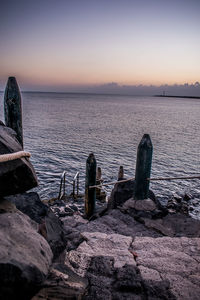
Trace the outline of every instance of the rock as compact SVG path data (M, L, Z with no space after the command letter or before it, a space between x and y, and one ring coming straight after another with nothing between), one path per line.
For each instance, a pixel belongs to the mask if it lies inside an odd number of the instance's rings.
M120 268L114 268L114 259L111 257L97 256L92 258L86 274L89 282L87 293L85 293L84 300L93 300L116 299L120 300L122 299L126 300L145 299L176 299L173 295L169 290L169 283L167 280L159 281L159 282L152 280L147 282L141 275L140 270L134 265L130 265L126 264Z
M38 185L37 178L33 167L30 162L28 158L17 159L12 161L4 162L0 162L0 197L21 193L22 193ZM10 128L0 125L0 154L4 154L11 153L23 150L16 138L16 133Z
M78 211L78 210L77 206L73 205L69 205L69 208L73 211Z
M74 214L74 210L70 207L65 207L65 209L64 209L68 216L69 214L70 216ZM76 209L77 209L77 208L76 207Z
M54 259L58 257L63 250L65 249L67 242L65 238L65 236L62 224L58 217L56 217L54 213L50 210L49 210L46 217L45 218L45 223L47 234L47 240L51 248L54 255Z
M119 208L121 211L126 213L130 215L138 221L143 222L142 220L143 218L147 218L154 219L161 218L167 214L168 212L168 210L164 208L159 205L158 208L157 206L153 200L149 199L139 200L135 200L132 198L128 200L123 204L122 208ZM160 209L158 209L159 206Z
M132 242L132 238L117 234L108 234L97 232L85 232L81 234L84 240L78 247L77 249L66 253L65 264L73 270L77 274L84 277L92 257L98 256L102 256L111 257L114 259L114 267L123 267L126 263L130 264L135 265L135 261L132 254L128 250Z
M58 206L61 207L66 205L66 203L62 200L56 200L56 202L55 200L53 204Z
M12 203L6 199L4 199L0 201L0 214L3 213L9 212L13 213L11 212L16 212L17 210L16 206Z
M83 297L84 300L126 299L197 299L198 292L192 292L192 288L196 288L199 283L199 275L198 262L200 262L199 249L199 238L194 238L200 235L200 222L192 219L182 214L168 215L158 220L143 218L143 224L138 222L126 211L130 209L148 209L146 212L152 213L156 205L151 200L137 203L132 198L123 205L127 210L116 209L110 210L102 217L89 222L79 216L67 217L63 219L66 236L69 244L69 240L73 248L70 248L68 243L65 259L65 264L74 272L83 277L87 277L89 284L86 292ZM180 292L182 280L190 290L184 298L184 293ZM162 255L164 258L164 269L168 267L166 276L162 277ZM146 265L146 260L150 264L153 257L153 266ZM178 274L175 274L175 268L179 268ZM165 234L173 237L168 239ZM155 241L154 248L150 245ZM180 277L182 269L184 276ZM176 288L176 280L178 280L178 287ZM191 268L187 265L192 262ZM186 260L185 255L190 257ZM169 261L172 255L172 262ZM185 236L192 237L187 239ZM189 278L186 282L187 275ZM178 249L182 246L182 250ZM177 255L173 253L177 251Z
M183 198L184 201L190 201L188 200L192 199L192 195L189 193L185 193L184 197Z
M22 194L11 196L5 198L15 204L18 209L27 215L33 220L39 224L40 224L39 228L39 232L48 242L51 248L55 258L63 251L66 245L66 241L64 237L63 229L62 224L58 217L41 201L39 195L34 192Z
M113 209L117 208L118 206L122 206L124 203L126 201L131 198L132 198L134 190L134 181L128 181L128 182L117 184L116 183L111 193L111 195L108 201L108 208Z
M124 182L125 183L115 184L115 185L111 193L111 195L108 201L108 208L110 209L114 209L118 207L118 206L122 206L127 200L133 197L134 191L134 186L135 184L133 180L132 181ZM160 207L160 203L159 202L156 198L154 194L150 189L149 191L149 198L155 202L158 207Z
M19 194L11 196L6 197L9 201L16 205L17 209L18 209L24 213L24 214L28 215L31 219L40 224L44 218L47 214L48 208L41 200L39 196L36 192L28 192L30 193Z
M174 194L173 197L179 204L182 200L182 197L177 194Z
M88 288L87 292L83 298L85 300L94 300L115 299L122 300L161 299L176 299L173 295L169 290L169 283L163 280L163 281L158 283L157 281L147 282L143 279L137 266L127 264L120 268L114 268L114 259L110 257L97 256L92 258L86 274L89 282Z
M143 218L144 223L147 228L152 229L167 236L174 237L179 237L183 236L188 237L200 237L200 221L198 220L193 219L185 215L178 213L174 214L170 214L161 219L154 220Z
M45 288L44 286L32 299L33 300L40 300L42 299L47 300L45 299L53 300L78 299L82 299L83 294L85 293L88 282L86 278L83 278L79 276L72 271L64 265L63 264L55 263L57 264L53 264L47 279L44 284Z
M154 202L150 199L139 200L135 200L132 198L128 200L124 203L123 208L124 209L135 208L133 209L147 211L152 211L156 209L156 206Z
M1 242L0 255L0 299L20 299L27 300L36 291L38 287L46 278L52 259L52 252L48 244L42 236L37 233L37 224L28 217L19 211L0 213L0 238Z
M105 215L101 217L89 222L82 218L81 216L75 215L72 217L67 217L63 219L63 225L66 237L67 243L67 250L75 249L83 240L80 233L83 232L100 232L108 234L112 234L115 233L126 236L130 236L134 238L136 236L144 236L159 237L163 235L156 231L149 229L144 225L134 220L134 218L127 214L122 213L120 210L115 209L110 211Z
M157 239L145 237L144 238L136 237L132 245L133 250L137 252L137 265L141 273L142 278L144 279L146 283L157 282L158 287L164 281L168 282L168 290L174 295L176 299L199 299L200 289L199 282L200 270L198 266L200 259L200 238L189 238L185 237L179 238L172 238L168 237L158 238ZM161 299L169 299L167 298L161 297Z

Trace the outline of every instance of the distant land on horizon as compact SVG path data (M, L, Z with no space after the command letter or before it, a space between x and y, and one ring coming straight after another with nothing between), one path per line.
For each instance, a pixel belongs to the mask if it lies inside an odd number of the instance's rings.
M99 85L87 85L67 86L63 86L57 87L59 86L26 86L18 82L21 92L47 93L74 93L95 94L118 95L146 96L150 96L159 95L169 96L190 97L200 97L200 84L198 81L193 84L187 84L189 83L182 84L178 84L170 85L166 84L158 86L154 85L121 85L115 82ZM1 92L5 92L2 86L1 88Z

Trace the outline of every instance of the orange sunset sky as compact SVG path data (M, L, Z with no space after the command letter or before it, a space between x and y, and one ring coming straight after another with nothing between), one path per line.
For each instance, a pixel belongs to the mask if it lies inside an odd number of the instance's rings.
M95 85L116 82L121 85L151 85L193 83L200 80L200 37L199 33L200 23L200 0L187 1L183 0L123 0L97 1L93 0L77 1L52 0L34 1L25 0L11 1L1 0L0 5L0 35L1 39L0 50L1 54L0 65L0 88L4 87L8 76L16 76L24 89L38 89L50 86L54 88L81 85Z

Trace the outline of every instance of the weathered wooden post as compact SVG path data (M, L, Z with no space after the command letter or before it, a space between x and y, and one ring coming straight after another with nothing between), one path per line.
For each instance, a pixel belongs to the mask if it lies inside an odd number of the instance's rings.
M9 77L5 91L4 100L4 106L5 122L6 126L10 127L11 128L16 132L18 141L22 146L23 149L23 138L22 117L22 113L21 96L19 88L16 80L15 77Z
M120 166L119 169L118 176L118 180L120 180L124 179L124 171L123 166Z
M151 170L152 159L153 147L150 137L148 134L144 134L144 135L139 145L138 144L137 156L136 169L135 178L134 199L139 200L147 199L148 198L149 190L149 180L146 178L150 178Z
M88 157L87 161L86 162L86 169L85 188L85 213L87 217L88 218L89 218L93 215L95 211L96 195L96 188L91 188L90 190L89 186L93 186L96 185L96 161L95 157L93 153L91 153Z
M101 167L98 167L97 169L96 180L100 182L101 180L102 174ZM99 182L99 184L100 184L100 183Z
M102 175L102 172L100 167L97 167L96 180L96 185L100 185L102 182L102 177L101 179ZM99 199L100 199L101 195L101 190L100 188L96 188L96 198Z

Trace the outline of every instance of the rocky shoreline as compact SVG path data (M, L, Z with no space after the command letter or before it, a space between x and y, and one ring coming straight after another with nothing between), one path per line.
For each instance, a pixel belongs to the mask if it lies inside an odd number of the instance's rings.
M43 203L37 194L32 192L8 197L1 202L0 209L0 219L2 240L0 262L0 270L1 286L0 291L1 299L52 299L198 299L200 291L199 281L200 277L200 222L182 213L171 213L151 199L142 200L122 199L128 189L126 184L116 185L112 193L108 209L101 207L89 222L77 209L68 212L68 216L58 217L53 213L54 205L49 206ZM69 204L61 200L61 207L69 208ZM118 203L117 207L112 208L114 199Z
M200 221L193 219L188 215L191 199L190 195L176 196L171 199L165 208L161 205L151 190L146 200L133 200L134 181L116 184L107 203L97 202L96 211L89 220L85 218L83 208L84 198L80 197L75 200L70 198L43 203L37 193L25 191L36 185L37 179L33 168L27 158L22 158L14 161L1 163L0 176L1 180L0 193L0 235L1 239L0 258L0 299L20 300L34 300L45 299L52 300L77 299L90 300L153 299L199 299L200 289ZM15 138L14 132L0 124L0 154L20 151L21 149ZM5 185L8 178L12 179L13 185ZM25 188L23 182L27 183Z

